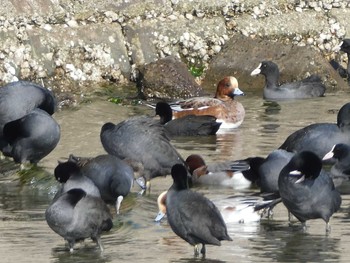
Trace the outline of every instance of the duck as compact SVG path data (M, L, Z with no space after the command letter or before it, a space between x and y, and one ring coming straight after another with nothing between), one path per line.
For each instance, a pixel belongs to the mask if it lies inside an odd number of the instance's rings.
M185 164L184 160L172 144L163 126L158 122L147 116L135 116L116 124L109 122L104 124L101 128L100 137L103 147L107 153L115 156L127 162L134 170L137 179L141 177L145 179L147 185L141 187L149 191L151 186L150 181L156 177L170 175L171 167L175 164Z
M291 214L292 213L302 224L304 230L306 227L306 221L313 219L323 219L326 224L326 232L330 232L330 224L329 222L332 215L339 210L342 199L340 194L336 189L330 176L322 168L322 161L315 153L308 151L304 151L294 155L290 161L282 170L278 180L279 192L283 203Z
M242 104L233 98L244 95L244 92L241 91L238 86L238 82L236 78L232 76L228 76L219 81L214 98L210 97L195 97L179 101L175 103L169 103L173 111L173 116L175 119L189 115L210 115L216 117L217 121L218 122L222 123L219 130L238 128L243 122L245 115L245 110Z
M3 129L6 123L19 119L30 113L32 111L37 108L47 112L49 115L53 115L57 108L57 102L55 97L53 93L49 90L35 83L27 81L15 81L5 85L0 88L0 151L3 147L7 146L7 142L3 138Z
M123 200L130 192L132 188L134 180L134 171L127 163L115 156L107 154L103 154L92 158L80 157L70 154L68 161L77 163L80 168L82 174L91 180L98 188L102 199L107 203L115 204L117 214L120 214L120 207Z
M208 199L202 195L189 189L188 184L187 170L183 164L176 164L171 168L171 173L173 180L173 184L168 190L166 196L166 210L168 222L174 233L194 247L194 252L195 256L199 256L198 244L202 244L201 253L204 257L206 253L206 249L205 245L209 244L212 245L220 246L222 240L232 241L232 238L228 235L226 225L217 207Z
M192 154L187 157L185 161L188 167L191 177L193 185L199 184L212 185L219 185L232 187L236 189L240 189L249 188L252 184L257 178L246 177L242 172L251 168L246 161L242 160L238 161L229 161L214 163L206 164L202 156L198 154Z
M341 143L334 145L331 150L327 153L325 155L322 159L324 162L333 158L337 161L331 166L330 173L331 175L336 188L340 187L343 183L344 182L349 180L350 176L350 145L342 143Z
M92 180L84 175L81 171L81 169L76 162L68 160L64 162L59 161L57 165L54 170L54 175L57 181L62 185L55 195L54 200L64 193L72 189L79 188L81 189L90 196L93 196L101 198L101 194L98 188Z
M257 197L235 196L231 196L223 199L213 200L213 202L220 212L226 224L237 223L255 223L260 221L263 214L265 210L273 200L264 201ZM162 191L157 198L157 203L159 212L155 218L155 222L161 222L166 215L166 197L167 191Z
M217 121L216 117L209 115L187 115L173 120L173 113L171 107L166 101L161 101L157 103L155 109L156 115L160 115L160 122L166 129L167 133L170 138L178 136L194 136L215 135L218 130L219 130L221 123Z
M101 251L104 251L101 239L101 233L109 231L113 226L112 217L108 208L101 198L88 195L82 188L74 188L61 195L51 203L45 211L45 219L50 228L56 233L65 239L68 243L70 252L73 252L75 243L85 239L90 238L97 243Z
M322 82L320 77L316 75L312 75L302 80L294 82L278 85L279 75L279 70L278 65L271 61L262 61L258 66L258 67L251 72L251 76L259 75L260 74L265 76L265 85L263 93L263 98L269 100L301 99L325 96L324 95L326 88Z
M340 109L337 116L337 123L314 123L296 131L289 135L279 148L291 152L297 153L303 151L311 151L315 153L318 157L322 159L327 152L336 144L341 143L350 144L350 103L345 103Z
M15 162L25 166L25 164L29 162L33 164L37 164L42 159L55 149L60 139L60 126L54 118L45 111L38 108L36 108L26 115L18 119L6 123L3 128L3 134L2 138L6 145L2 149L2 151L5 156L12 157Z

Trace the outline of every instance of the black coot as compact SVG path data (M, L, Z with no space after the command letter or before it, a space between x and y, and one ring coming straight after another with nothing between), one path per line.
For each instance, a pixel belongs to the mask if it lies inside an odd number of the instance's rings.
M73 250L74 244L78 241L84 240L86 238L90 238L98 244L101 250L104 250L100 238L101 233L104 231L109 231L113 225L111 215L108 208L101 198L87 195L85 191L79 188L76 188L62 194L50 204L45 213L45 217L48 224L51 229L68 241L69 246L71 253Z
M333 182L328 173L322 170L322 161L318 156L311 152L307 151L303 151L303 152L295 154L287 165L282 170L279 177L278 183L280 195L284 204L289 211L302 223L304 228L306 220L322 218L326 223L326 231L330 230L329 220L333 214L340 208L341 202L341 198L340 194L335 188Z
M188 189L188 180L186 168L180 164L176 164L172 167L171 172L173 179L173 185L168 189L166 200L168 222L174 232L180 237L195 247L195 255L199 255L197 245L202 244L201 252L204 256L206 252L205 246L206 244L217 245L217 246L221 245L221 240L233 240L228 236L226 225L218 209L211 201L200 194L192 191Z
M302 99L323 96L326 89L319 76L315 75L312 75L302 80L289 83L285 83L279 86L279 71L278 67L274 62L270 61L262 61L256 69L251 72L251 76L261 74L265 76L265 85L264 89L263 94L264 99L276 100L293 99Z

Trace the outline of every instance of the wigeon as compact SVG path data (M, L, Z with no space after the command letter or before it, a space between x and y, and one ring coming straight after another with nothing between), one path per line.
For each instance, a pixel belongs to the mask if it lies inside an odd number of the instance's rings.
M279 148L284 149L291 152L311 151L317 154L319 158L323 158L326 153L336 144L341 143L350 144L350 103L345 103L340 109L337 116L337 123L317 123L309 125L292 133L287 138L284 142Z
M301 99L324 96L325 91L325 86L322 82L320 77L316 75L312 75L300 81L292 82L279 85L279 71L278 67L274 62L270 61L264 61L259 64L257 68L251 72L252 76L260 74L265 76L265 85L264 89L263 94L264 99L273 100L296 99Z
M218 209L210 200L199 193L193 191L188 188L188 180L186 167L181 164L175 164L170 171L173 179L173 183L166 195L166 210L168 222L173 232L194 247L195 256L199 256L199 250L198 245L202 244L201 253L204 257L206 253L206 244L220 246L222 240L233 241L228 234L226 225Z
M236 189L240 189L249 188L251 185L258 178L252 178L246 177L242 171L249 170L250 168L249 164L245 160L237 161L229 161L216 163L206 164L204 160L200 155L196 154L192 154L186 158L186 163L192 176L192 182L195 186L195 184L220 185L232 187Z
M146 181L146 186L143 188L150 190L150 180L156 177L170 175L171 168L175 163L183 164L185 163L183 159L172 144L171 144L164 128L158 121L146 116L137 116L125 120L117 124L114 124L109 122L104 124L101 129L100 138L103 146L106 152L119 158L125 161L133 168L135 172L139 173L139 177L143 177Z
M226 224L233 223L248 223L259 222L266 209L273 203L273 200L264 200L259 197L248 197L236 196L232 196L223 199L213 200L213 202L218 208ZM157 203L159 211L155 219L156 222L161 222L166 215L166 197L167 191L163 191L157 198Z
M283 203L291 214L292 213L301 223L304 229L306 228L305 221L313 219L323 219L326 223L326 232L330 230L329 220L334 213L339 210L342 200L340 193L336 190L332 180L328 173L322 169L322 160L316 155L309 151L304 151L294 155L290 161L282 170L279 176L278 184L279 188L279 192Z
M221 123L216 121L216 119L214 116L206 115L187 115L173 120L173 113L170 105L166 102L161 102L157 103L155 108L156 114L160 116L160 122L165 128L167 132L170 137L179 136L192 136L211 135L215 135L218 130L219 130Z
M231 128L235 128L239 127L242 123L244 119L245 115L245 111L243 105L239 102L233 99L236 96L245 95L239 88L237 78L230 76L224 78L218 83L216 93L214 98L208 97L196 97L180 101L175 104L170 104L173 110L173 114L174 118L179 118L190 114L195 115L209 115L213 116L217 118L217 122L222 122L220 129Z

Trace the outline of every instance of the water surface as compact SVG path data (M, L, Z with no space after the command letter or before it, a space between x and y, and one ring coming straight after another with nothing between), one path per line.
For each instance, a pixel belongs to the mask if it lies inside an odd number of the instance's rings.
M320 220L309 221L307 232L302 232L299 223L289 226L287 220L287 213L283 205L277 205L272 219L264 219L259 223L229 224L228 227L232 242L223 242L221 247L207 246L207 256L205 260L193 258L193 248L173 233L165 221L159 224L153 220L158 211L156 203L156 199L159 193L169 188L172 182L170 177L153 179L151 194L142 196L137 195L139 188L135 186L122 205L121 215L114 217L114 228L101 238L106 250L102 253L89 239L82 244L77 244L75 252L69 253L63 239L52 231L45 222L44 213L59 185L53 179L53 172L58 160L64 160L70 154L92 157L104 153L99 137L100 128L106 122L111 121L116 123L136 114L153 114L152 110L143 105L131 106L123 106L113 104L103 99L84 104L74 109L60 111L54 115L61 125L62 133L60 143L52 153L40 162L37 169L27 172L18 172L18 167L9 160L1 160L0 168L0 262L155 262L292 262L350 262L350 252L349 197L344 190L341 210L331 220L332 230L330 235L325 235L325 223ZM323 98L275 103L263 101L260 93L238 98L243 104L246 110L246 117L240 128L209 137L179 138L172 141L183 157L193 153L199 153L209 162L233 159L240 159L252 156L265 156L280 145L291 132L306 125L317 122L336 122L336 115L339 108L348 101L349 93L328 94ZM232 195L248 195L258 192L255 188L242 190L218 187L197 187L196 190L215 200Z

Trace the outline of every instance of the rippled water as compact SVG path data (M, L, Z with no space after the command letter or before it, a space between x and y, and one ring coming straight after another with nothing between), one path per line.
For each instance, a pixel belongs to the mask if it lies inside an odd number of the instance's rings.
M228 227L232 242L223 242L221 247L207 246L207 256L205 260L193 258L193 248L173 233L165 221L159 224L154 222L154 218L158 211L156 203L157 195L172 185L171 177L153 179L151 195L137 196L139 189L135 186L132 194L125 199L121 209L121 215L114 217L114 228L101 238L106 250L102 253L89 239L82 244L77 244L74 253L69 253L63 239L53 232L46 224L44 213L58 187L52 175L58 160L62 160L72 153L83 156L93 156L104 153L99 138L100 127L107 121L118 122L132 115L153 112L144 106L119 106L102 99L94 102L84 104L73 110L65 110L54 114L61 126L62 136L59 145L52 153L40 162L37 169L26 172L18 172L18 167L7 160L0 161L0 262L163 262L289 262L350 262L350 253L349 196L345 187L341 209L331 220L332 230L331 235L325 236L325 224L320 220L309 221L307 232L303 232L298 223L291 227L287 223L287 213L283 205L277 205L272 220L264 219L259 223L229 224ZM348 102L349 93L338 93L311 100L281 102L277 104L263 101L259 94L251 94L239 99L246 108L246 118L241 127L235 130L209 137L187 138L176 139L172 142L184 157L192 153L201 153L208 162L232 159L239 159L251 156L265 156L282 143L288 134L300 127L316 122L335 122L337 111L344 103ZM229 188L211 187L200 187L195 189L213 200L232 195L248 195L257 192L257 189L238 190Z

